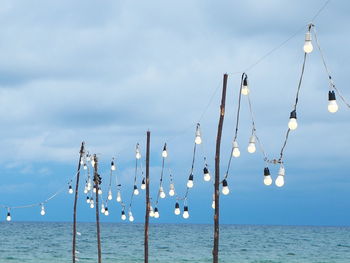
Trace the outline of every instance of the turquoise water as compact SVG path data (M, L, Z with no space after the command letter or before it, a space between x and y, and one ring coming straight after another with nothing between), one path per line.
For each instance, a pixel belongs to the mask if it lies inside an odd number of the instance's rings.
M350 263L350 227L321 227L265 226L223 225L221 229L220 252L220 262L259 263L296 262L300 263L307 262L328 263L335 262ZM0 223L0 263L18 263L22 262L41 263L56 263L71 262L71 223L32 223L13 222L9 223ZM194 225L150 224L150 262L166 263L195 262L211 262L212 236L212 225ZM116 262L124 263L143 262L143 224L114 224L102 223L102 242L103 262L109 263ZM78 223L78 231L82 233L77 238L77 248L79 252L79 262L97 262L96 249L95 225L91 223Z

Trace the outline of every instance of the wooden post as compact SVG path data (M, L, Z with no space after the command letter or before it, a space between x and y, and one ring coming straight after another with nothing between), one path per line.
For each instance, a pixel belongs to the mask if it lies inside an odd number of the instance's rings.
M223 86L221 102L220 111L220 115L218 127L217 138L216 143L215 166L215 174L214 195L215 201L214 224L214 236L213 257L213 263L219 263L218 253L219 255L219 196L220 174L220 151L222 131L224 119L225 111L226 92L227 86L227 81L228 75L224 73L223 82Z
M73 263L77 262L76 261L76 233L77 231L76 226L77 210L77 206L78 194L79 186L80 174L81 162L84 152L84 142L82 142L80 150L80 154L78 166L77 171L76 180L75 195L73 213L73 231L72 250L72 257Z
M99 196L98 192L100 183L101 183L101 179L98 173L98 159L95 153L93 157L94 159L94 185L96 188L95 202L97 203L95 204L96 210L96 219L97 237L98 255L98 263L100 263L102 262L101 253L101 248L100 231L99 212Z
M149 219L150 205L149 188L149 184L150 180L149 179L149 169L150 149L150 131L147 131L147 137L146 156L146 209L145 220L144 239L144 263L148 263L148 242L149 224Z

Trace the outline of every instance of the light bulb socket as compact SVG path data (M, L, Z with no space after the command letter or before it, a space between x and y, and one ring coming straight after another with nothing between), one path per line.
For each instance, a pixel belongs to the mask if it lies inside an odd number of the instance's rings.
M188 206L184 206L184 212L188 212Z
M167 144L165 142L163 149L163 151L166 151L167 149Z
M311 41L312 40L311 33L309 30L307 33L306 31L305 37L305 41Z
M228 185L227 180L225 179L222 181L223 187L227 187Z
M243 80L243 86L248 86L247 76L246 74Z
M125 211L123 209L121 212L122 215L125 215Z
M290 114L290 119L295 118L293 119L297 119L297 117L296 110L293 110Z
M235 141L233 141L233 148L238 148L239 146L238 147L238 143L235 139Z
M188 181L189 179L189 181L193 181L193 174L190 174Z
M180 203L176 202L175 206L176 210L178 208L180 208L179 204Z
M73 186L69 185L69 189L72 189L72 187Z
M252 135L249 140L249 143L255 143L256 141L255 137L256 136Z
M264 170L264 176L270 176L270 172L268 167L265 167Z
M108 207L105 207L105 211L108 211Z
M135 184L134 186L134 190L137 190L137 186Z
M7 214L7 217L10 217L11 215L9 211Z
M208 167L204 167L203 172L204 174L208 174L209 172L207 168Z
M145 178L142 179L142 183L144 186L145 182Z
M156 206L154 209L154 212L158 212L158 208Z
M114 161L111 161L111 166L114 166Z
M329 91L328 95L328 99L329 101L333 101L336 100L336 96L334 90L333 91Z

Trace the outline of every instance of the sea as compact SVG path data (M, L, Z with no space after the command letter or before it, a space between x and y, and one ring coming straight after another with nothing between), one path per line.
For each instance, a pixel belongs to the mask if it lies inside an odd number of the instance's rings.
M322 263L350 263L350 227L289 226L222 225L220 229L220 242L219 261L223 263L301 263L305 262ZM0 227L0 263L63 263L72 262L71 248L72 240L72 223L53 223L1 222ZM213 229L212 225L180 224L151 224L149 230L149 262L166 263L195 262L212 262ZM143 262L143 256L144 228L143 224L117 223L101 223L102 262L109 263L124 263ZM96 227L94 223L78 223L77 254L79 262L97 262Z

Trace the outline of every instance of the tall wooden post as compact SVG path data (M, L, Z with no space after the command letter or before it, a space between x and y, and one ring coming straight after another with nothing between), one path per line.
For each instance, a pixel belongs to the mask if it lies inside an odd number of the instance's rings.
M150 131L147 131L147 137L146 156L146 209L145 220L144 239L144 263L148 263L148 243L149 225L149 218L150 206L149 187L149 181L150 183L149 176L149 170L150 150Z
M84 142L82 142L80 150L80 154L78 166L77 171L76 184L75 191L75 195L73 213L73 231L72 250L72 257L73 263L77 262L76 261L76 231L77 233L76 225L76 221L77 215L76 217L77 211L76 213L77 207L78 194L79 186L80 174L81 162L84 152Z
M98 256L98 263L102 263L101 250L100 229L99 212L99 193L98 195L99 186L101 182L101 178L98 173L98 159L95 153L93 157L94 159L94 187L96 187L96 192L95 199L96 205L95 203L96 211L96 220L97 236Z
M218 253L219 255L219 196L220 174L220 151L222 131L224 119L225 111L226 92L228 75L224 73L223 82L222 96L221 100L220 113L217 136L216 144L215 165L215 174L214 195L215 201L214 224L214 236L213 257L213 263L219 263Z

